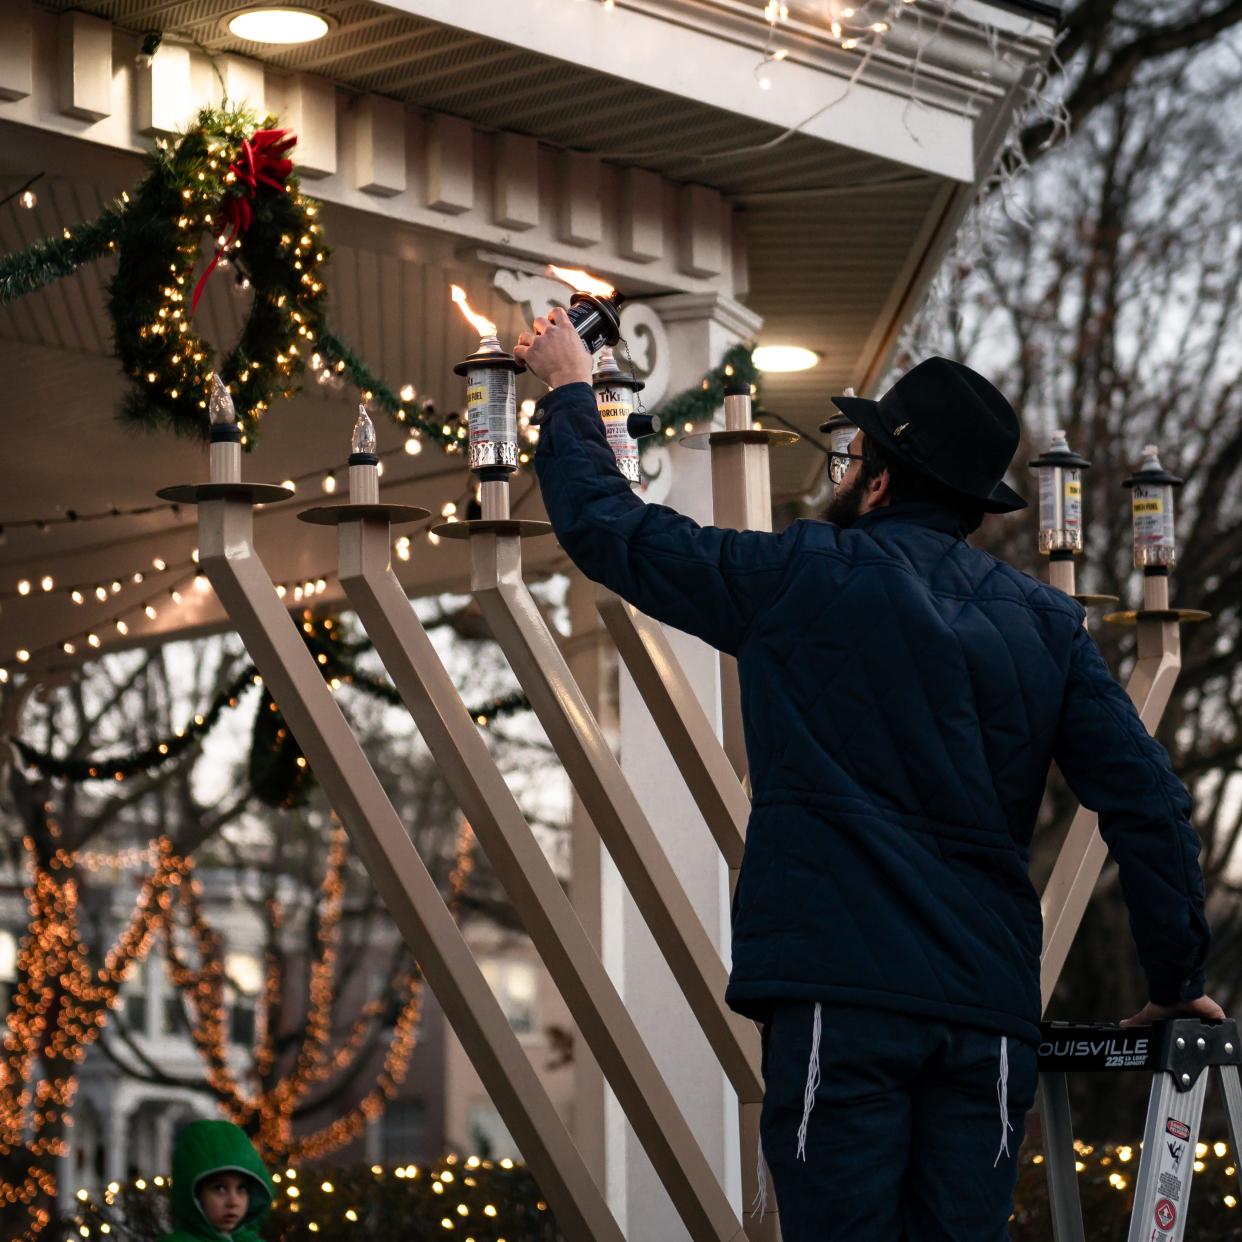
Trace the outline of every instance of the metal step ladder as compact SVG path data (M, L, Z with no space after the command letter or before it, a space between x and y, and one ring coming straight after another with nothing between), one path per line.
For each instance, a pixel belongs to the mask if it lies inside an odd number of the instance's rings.
M1045 1158L1054 1242L1086 1242L1078 1188L1066 1075L1081 1072L1146 1072L1153 1078L1127 1242L1183 1242L1199 1131L1210 1073L1214 1073L1222 1092L1239 1185L1242 1192L1242 1086L1238 1075L1242 1057L1237 1021L1203 1022L1197 1019L1178 1019L1143 1027L1121 1028L1114 1024L1042 1023L1038 1061Z

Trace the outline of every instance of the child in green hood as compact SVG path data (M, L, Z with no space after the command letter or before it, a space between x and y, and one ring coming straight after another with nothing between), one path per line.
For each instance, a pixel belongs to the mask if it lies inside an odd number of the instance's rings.
M173 1158L171 1202L175 1229L162 1242L215 1242L223 1238L231 1242L259 1242L261 1227L272 1203L273 1191L268 1172L244 1131L228 1121L203 1120L189 1123L176 1140Z

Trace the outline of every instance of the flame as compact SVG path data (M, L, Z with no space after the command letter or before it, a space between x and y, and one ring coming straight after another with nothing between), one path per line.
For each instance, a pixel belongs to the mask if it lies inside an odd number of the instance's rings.
M451 285L451 298L458 305L466 319L479 334L481 338L495 336L498 329L494 323L482 315L472 310L468 302L466 293L460 286Z
M615 293L615 287L581 269L568 269L548 264L548 272L557 279L571 286L577 291L607 297Z

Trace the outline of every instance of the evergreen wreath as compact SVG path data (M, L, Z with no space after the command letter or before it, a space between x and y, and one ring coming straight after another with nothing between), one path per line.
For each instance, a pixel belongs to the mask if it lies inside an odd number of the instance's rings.
M178 434L204 438L208 428L207 408L213 370L229 388L241 418L244 444L253 442L261 415L278 399L293 394L324 323L322 266L330 253L317 220L318 205L301 194L287 152L296 140L267 116L261 126L252 112L227 108L203 108L186 133L170 142L161 140L148 158L149 172L121 217L118 240L120 262L109 289L109 309L114 325L116 354L132 383L121 416L146 428L168 427ZM192 328L192 312L204 285L220 262L231 261L254 296L239 342L217 366L212 349ZM190 292L204 231L215 239L215 257Z
M315 201L303 195L288 152L297 139L268 116L228 106L202 108L184 135L158 140L147 158L148 174L131 196L127 191L97 218L0 258L0 305L38 289L114 252L119 267L108 288L115 352L131 384L119 413L136 426L205 439L212 374L217 372L233 397L246 448L256 443L259 420L275 401L298 390L308 364L321 380L350 381L373 409L381 409L413 438L426 438L450 454L462 452L468 433L461 413L439 416L433 401L395 392L326 323L324 265L330 257ZM231 262L238 281L252 291L252 304L239 341L217 366L212 348L191 328L194 305L216 268ZM669 398L658 408L668 437L677 426L711 420L730 384L750 383L760 412L759 375L751 358L751 345L736 345L695 386ZM213 259L192 287L204 232L215 240ZM532 455L533 441L523 443L522 461Z

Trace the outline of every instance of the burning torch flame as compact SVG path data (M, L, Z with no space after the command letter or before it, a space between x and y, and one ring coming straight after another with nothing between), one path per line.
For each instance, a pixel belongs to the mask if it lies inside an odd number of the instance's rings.
M569 285L577 291L604 297L610 297L616 292L613 286L583 270L563 268L549 263L548 272L555 278Z
M481 338L494 337L497 332L497 327L492 321L472 310L469 305L465 291L460 286L455 285L451 287L451 298L458 305L466 319L479 334Z

